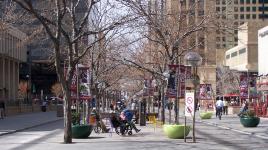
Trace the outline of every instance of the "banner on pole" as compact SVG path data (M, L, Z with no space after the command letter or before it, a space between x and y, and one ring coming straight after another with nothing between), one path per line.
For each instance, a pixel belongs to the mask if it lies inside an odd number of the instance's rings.
M185 116L190 117L194 115L194 98L195 100L194 94L195 96L194 91L186 91L185 96Z

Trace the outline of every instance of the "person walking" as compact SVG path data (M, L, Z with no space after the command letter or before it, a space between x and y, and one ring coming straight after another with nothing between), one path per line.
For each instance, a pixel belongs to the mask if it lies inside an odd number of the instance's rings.
M223 114L228 115L228 105L229 105L227 101L225 99L223 102Z
M5 115L5 102L2 100L0 100L0 118L3 119L4 119Z

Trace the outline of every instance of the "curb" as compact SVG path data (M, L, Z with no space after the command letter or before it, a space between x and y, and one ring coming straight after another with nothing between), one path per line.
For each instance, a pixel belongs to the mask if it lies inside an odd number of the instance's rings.
M10 132L0 133L0 136L2 136L6 135L11 134L22 131L33 128L44 125L56 122L61 120L64 118L60 118L60 119L53 120L51 121L45 122L38 124L27 127L24 128L11 131Z

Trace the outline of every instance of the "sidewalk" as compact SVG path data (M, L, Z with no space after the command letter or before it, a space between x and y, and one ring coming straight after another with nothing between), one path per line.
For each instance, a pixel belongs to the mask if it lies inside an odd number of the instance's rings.
M223 115L221 120L219 120L214 114L211 119L205 119L201 120L199 116L199 114L197 111L196 116L197 114L197 119L196 121L204 123L209 125L216 126L223 129L227 129L232 131L237 132L244 134L250 135L263 139L268 139L268 118L264 118L260 117L260 124L256 127L250 127L248 128L241 125L239 117L236 115Z
M0 120L0 136L3 135L12 133L23 130L27 129L44 124L54 122L63 119L61 116L61 118L56 116L56 112L54 111L50 111L48 112L38 112L23 114L14 116L10 116Z

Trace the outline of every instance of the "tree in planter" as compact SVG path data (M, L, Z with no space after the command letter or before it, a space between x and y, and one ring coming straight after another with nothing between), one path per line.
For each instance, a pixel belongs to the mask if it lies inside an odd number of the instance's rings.
M68 0L42 1L42 3L46 3L46 5L50 7L44 8L39 6L32 0L13 0L17 4L30 15L34 18L39 21L41 25L44 29L50 40L53 44L54 51L53 52L54 60L56 68L57 75L63 90L64 108L64 143L72 143L71 130L71 98L70 87L76 67L79 62L100 39L94 37L94 35L101 33L107 34L116 27L125 23L129 21L129 18L126 14L122 15L118 14L117 18L109 18L110 15L108 14L110 9L115 7L115 5L108 5L111 3L107 3L107 7L110 6L110 7L103 11L94 11L94 8L99 8L98 1L92 0L88 1L74 0ZM105 22L99 22L97 28L92 22L92 26L88 26L88 22L92 19L91 16L102 16L106 16L105 18L110 20L105 20ZM61 64L64 59L68 68L66 72L64 77L64 69ZM84 6L84 10L80 12L78 6ZM89 42L84 42L86 38ZM87 37L91 35L91 39Z

